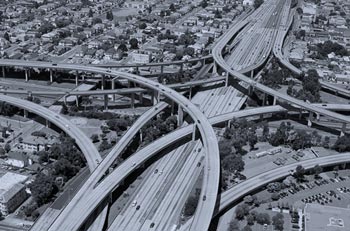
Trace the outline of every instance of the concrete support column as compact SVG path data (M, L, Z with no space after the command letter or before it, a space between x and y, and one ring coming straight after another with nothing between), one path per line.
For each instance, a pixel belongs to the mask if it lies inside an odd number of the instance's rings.
M192 96L192 86L190 86L189 95L189 100L191 100Z
M340 136L344 136L346 132L346 125L345 121L342 125L342 127L341 131Z
M104 109L107 110L108 108L108 95L104 95Z
M178 118L177 116L178 120L178 127L182 126L183 122L183 110L181 106L179 104L178 109Z
M76 106L79 107L79 98L77 94L76 99Z
M28 111L26 110L24 110L24 118L28 118Z
M49 128L51 124L49 120L46 120L46 127L48 127Z
M154 105L156 105L159 101L160 103L160 92L159 92L155 90L154 90L152 98L153 104Z
M53 72L50 68L49 72L50 78L50 83L54 82L53 81Z
M112 79L111 86L114 91L115 87L115 79L116 78ZM115 94L112 94L112 99L114 103L116 99L116 98Z
M183 70L184 63L181 63L180 68L180 72L184 71Z
M300 121L302 118L302 109L299 109L299 117L298 117Z
M29 78L28 71L29 70L25 69L25 81L28 82Z
M76 73L75 78L75 85L78 86L79 84L79 78L78 73Z
M85 80L85 75L83 73L82 78L83 83Z
M162 64L160 67L160 73L163 74L164 72L164 66Z
M6 67L2 66L2 77L5 78L5 68Z
M319 121L320 119L320 114L318 113L316 113L316 120Z
M197 123L194 123L192 135L192 141L195 141L196 139L196 133L197 127Z
M254 70L252 70L251 73L251 79L255 78L254 77Z
M144 142L143 141L142 129L141 128L139 132L140 138L140 143Z
M217 73L217 65L215 61L214 61L213 66L213 70L212 72L215 76Z
M228 71L225 75L225 87L228 87L229 78L229 74Z
M131 108L134 108L135 100L135 93L131 93Z
M140 104L143 104L143 94L141 91L139 94L139 100Z
M174 112L175 108L174 110L175 105L174 101L171 101L171 116L175 115L174 114Z
M266 104L266 93L263 93L262 104L262 106L265 106Z
M312 125L313 112L309 112L308 125L308 127L311 127Z
M251 96L253 92L253 87L252 86L248 86L248 95Z
M277 97L275 95L273 98L273 105L276 105Z
M104 90L105 86L105 76L102 76L101 85L101 89Z
M202 68L205 64L205 59L202 59L201 62L201 66Z
M64 105L68 106L67 105L67 99L68 95L65 95L63 99L64 101Z

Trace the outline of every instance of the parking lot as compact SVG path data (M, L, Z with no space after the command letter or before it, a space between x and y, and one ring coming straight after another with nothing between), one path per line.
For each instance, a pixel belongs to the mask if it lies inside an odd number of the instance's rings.
M292 204L296 202L301 205L308 203L318 203L322 205L326 205L333 206L337 207L350 208L350 177L344 177L330 178L323 174L324 178L306 183L297 184L294 188L293 186L280 192L281 199L277 202L282 203L287 203Z

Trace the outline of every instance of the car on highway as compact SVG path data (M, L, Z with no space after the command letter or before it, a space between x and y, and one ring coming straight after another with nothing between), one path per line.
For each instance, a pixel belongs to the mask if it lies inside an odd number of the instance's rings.
M137 201L135 200L134 200L131 205L133 206L131 207L135 207L137 205Z
M53 63L52 66L57 66L57 63Z

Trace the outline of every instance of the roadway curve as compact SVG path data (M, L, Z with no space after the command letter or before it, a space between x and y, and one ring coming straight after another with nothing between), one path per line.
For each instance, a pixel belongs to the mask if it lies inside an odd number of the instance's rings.
M83 132L67 119L37 104L24 100L4 95L0 95L0 101L8 103L19 108L21 108L40 116L45 119L54 124L67 134L69 136L74 139L76 143L84 155L86 159L88 165L91 172L96 168L98 164L102 159L99 153L96 148L91 141Z
M88 194L84 199L86 203L78 203L74 209L78 211L83 211L87 214L90 214L95 206L98 205L102 198L106 198L111 190L115 189L128 175L145 162L167 147L178 142L186 137L190 137L195 125L192 124L178 129L167 135L160 138L154 142L146 146L131 156L126 160L100 183L94 190L92 194ZM212 125L218 124L231 119L234 117L244 117L261 114L281 112L285 112L286 110L279 106L269 106L255 109L251 109L237 112L229 113L210 118L209 121ZM65 225L63 222L61 228L65 229ZM196 225L192 230L198 230ZM75 219L82 219L80 216ZM68 230L77 230L74 228ZM207 212L211 214L211 211ZM56 228L51 230L57 230ZM211 217L209 221L210 224Z
M292 64L290 62L283 54L282 52L283 44L287 35L289 30L291 27L293 23L293 17L295 10L292 10L292 12L289 17L289 21L288 25L284 26L281 26L281 27L278 31L277 37L275 43L273 50L273 52L275 56L280 62L283 65L295 74L300 75L302 74L302 71L298 68ZM327 82L320 80L320 83L323 89L324 88L329 89L337 93L339 93L344 94L344 95L349 97L350 95L350 91L333 85Z
M239 30L247 24L246 19L235 26L236 27L231 28L228 32L223 35L221 39L213 49L212 53L214 59L216 63L230 75L250 85L250 87L253 87L267 94L267 95L271 95L277 99L286 101L287 102L298 106L308 111L316 113L333 119L340 122L346 123L350 123L350 118L318 107L302 101L281 93L256 81L255 81L240 73L234 70L232 70L230 66L228 66L222 56L222 52L227 43L230 41L233 36L239 32Z
M246 195L255 190L271 182L279 180L284 178L291 174L289 171L294 170L298 165L302 165L307 170L312 168L316 165L323 167L335 165L350 162L350 153L345 153L343 154L339 154L323 157L316 158L302 161L281 167L262 173L243 182L222 193L221 193L219 209L218 213L221 213L231 205L241 199Z
M88 72L116 77L122 77L138 84L157 91L176 102L180 106L192 117L195 122L196 127L201 134L203 145L208 154L205 157L205 162L208 167L204 169L204 174L200 198L206 197L206 201L200 200L194 217L201 218L194 220L194 227L198 228L201 230L207 230L214 212L217 196L220 174L220 162L218 144L216 136L214 131L206 117L201 112L201 111L186 98L175 91L167 87L153 81L133 74L117 71L94 67L69 64L58 64L54 65L51 63L34 61L12 60L1 60L1 66L23 67L28 68L53 69L71 71L81 71ZM77 230L89 214L86 213L82 214L81 211L88 211L88 209L77 210L75 205L71 202L67 207L70 207L74 213L67 212L68 209L63 211L50 228L49 230L58 230L62 229L67 230ZM100 199L100 195L93 193L96 198ZM99 185L106 185L105 181L107 178ZM90 203L84 203L85 207ZM113 181L108 183L113 185Z

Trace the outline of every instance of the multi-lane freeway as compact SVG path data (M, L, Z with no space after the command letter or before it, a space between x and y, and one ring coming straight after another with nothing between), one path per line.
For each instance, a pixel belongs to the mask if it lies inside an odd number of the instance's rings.
M132 74L100 68L83 66L68 64L55 64L44 62L24 61L20 61L14 64L12 60L2 60L1 65L4 66L13 66L29 68L68 70L82 71L111 76L124 78L146 87L154 90L174 101L185 110L192 117L201 136L203 144L210 155L205 155L205 160L206 166L211 166L204 169L203 185L201 193L201 197L206 199L199 202L197 212L198 210L197 216L209 221L213 213L217 195L219 180L219 170L220 166L219 161L219 156L217 140L215 134L206 117L201 113L197 107L190 102L186 98L175 91L167 87L145 78ZM60 228L71 230L78 229L95 208L98 204L93 207L89 207L87 203L79 202L84 205L83 208L75 205L80 201L87 201L84 197L79 200L75 200L74 197L67 207L62 211L60 215L52 225L49 230L57 230ZM195 224L196 227L202 227L204 230L208 228L210 222L200 222ZM91 193L94 197L95 201L99 201L101 199L99 193ZM107 177L101 184L107 185ZM79 211L87 211L83 214ZM108 183L113 185L113 182ZM112 190L114 186L109 189Z

